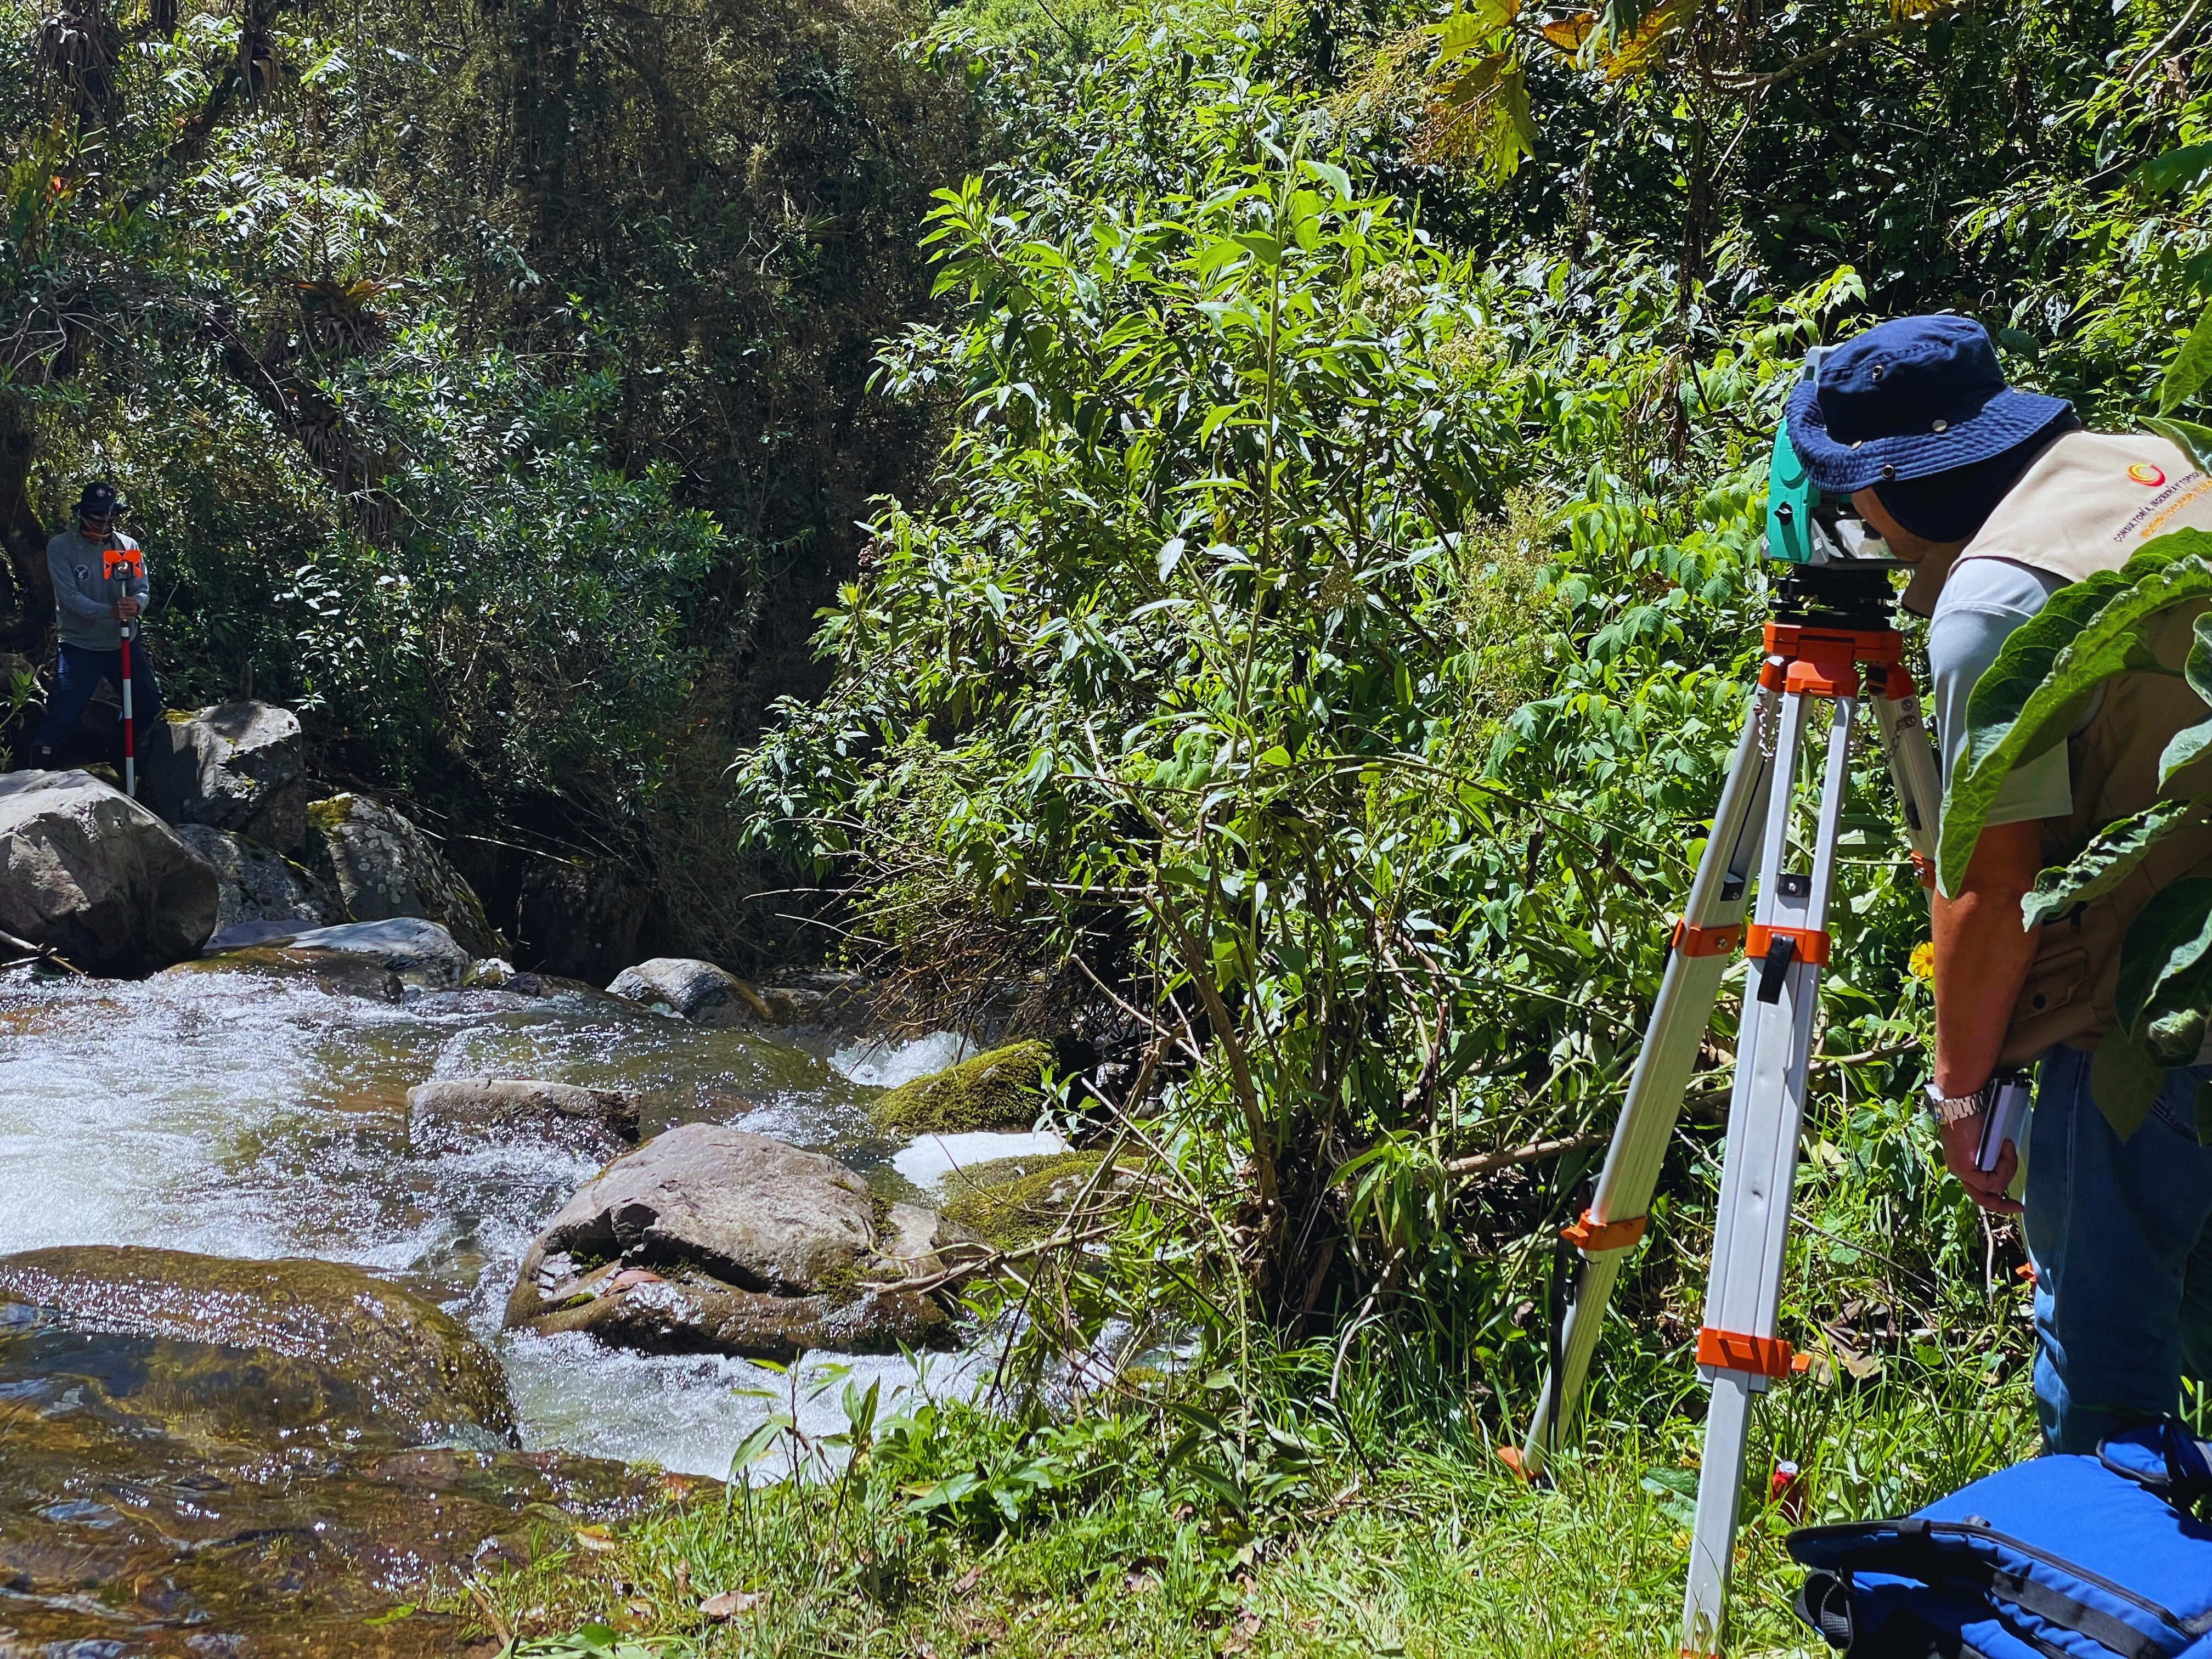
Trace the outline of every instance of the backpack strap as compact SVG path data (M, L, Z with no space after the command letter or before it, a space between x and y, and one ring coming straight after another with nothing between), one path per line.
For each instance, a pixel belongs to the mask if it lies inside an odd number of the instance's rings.
M2101 1465L2162 1498L2185 1514L2194 1515L2212 1492L2212 1445L2197 1439L2178 1419L2169 1417L2110 1435L2097 1448Z
M1850 1576L1818 1569L1808 1575L1796 1598L1795 1611L1801 1620L1814 1630L1832 1650L1845 1653L1853 1644L1856 1634Z

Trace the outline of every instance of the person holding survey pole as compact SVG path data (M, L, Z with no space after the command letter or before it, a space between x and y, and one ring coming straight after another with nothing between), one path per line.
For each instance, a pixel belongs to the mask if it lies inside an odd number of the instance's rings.
M56 683L33 748L33 766L51 769L103 679L122 689L125 678L125 629L131 629L128 677L131 685L132 720L139 746L164 708L159 681L137 636L150 588L139 544L116 527L121 505L112 484L97 481L84 487L74 510L75 527L51 539L46 556L55 597L59 642Z
M1929 1097L1950 1170L1985 1210L2021 1213L2036 1275L2036 1402L2046 1446L2055 1451L2092 1452L2107 1433L2179 1409L2182 1375L2212 1377L2212 1147L2199 1143L2197 1091L2212 1079L2212 1053L2172 1071L2146 1122L2123 1136L2098 1108L2089 1084L2096 1042L2112 1026L2121 943L2130 923L2170 881L2212 872L2212 829L2200 825L2170 836L2128 881L2030 929L2021 906L2042 869L2069 861L2097 831L2160 799L2159 757L2170 737L2205 717L2205 705L2180 676L2133 672L2103 685L2063 741L2014 769L1990 807L1962 878L1932 898L1936 1045ZM2212 482L2179 447L2157 435L2089 433L2066 402L2007 386L1986 331L1963 316L1921 316L1886 322L1828 353L1790 401L1789 434L1814 483L1851 502L1896 559L1916 566L1902 603L1928 619L1932 698L1947 796L1962 764L1969 695L2009 636L2065 586L2121 567L2154 538L2180 528L2212 529ZM2027 1147L2008 1146L1989 1172L1975 1164L1987 1110L2003 1078L2031 1065L2038 1073ZM2201 599L2160 623L2178 666Z

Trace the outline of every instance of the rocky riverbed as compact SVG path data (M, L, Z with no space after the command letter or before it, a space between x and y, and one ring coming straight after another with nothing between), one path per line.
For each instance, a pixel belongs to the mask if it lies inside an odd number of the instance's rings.
M732 1352L640 1352L620 1319L509 1329L511 1304L542 1268L549 1222L581 1216L555 1243L591 1243L602 1213L634 1219L630 1238L599 1241L605 1262L563 1262L596 1295L619 1279L641 1308L704 1291L717 1318L746 1297L784 1320L768 1352L850 1346L854 1279L930 1249L945 1167L1054 1144L1024 1133L919 1138L877 1127L869 1109L890 1087L941 1068L962 1052L949 1035L882 1048L823 1029L708 1027L576 984L531 979L448 989L392 954L344 973L277 939L139 981L81 979L18 967L0 980L0 1410L20 1420L0 1488L0 1624L26 1640L128 1640L108 1652L200 1652L146 1634L235 1636L247 1644L207 1652L453 1651L430 1622L369 1627L362 1621L420 1594L410 1579L462 1573L568 1543L563 1528L665 1501L655 1472L717 1477L763 1407L738 1394L775 1376ZM130 1271L171 1279L163 1251L239 1262L337 1263L447 1322L497 1386L411 1426L357 1407L378 1374L374 1346L344 1334L272 1360L247 1339L114 1315L112 1296L84 1292L83 1246L134 1247ZM598 1209L587 1201L608 1155L690 1124L724 1157L765 1136L781 1145L767 1187L716 1222L777 1209L780 1189L803 1176L833 1201L840 1255L770 1269L730 1245L696 1272L666 1243L682 1218L638 1221L636 1180ZM973 1363L939 1312L890 1334L939 1346L927 1362L933 1389L960 1389ZM335 1645L268 1646L268 1624L291 1596L330 1615ZM883 1352L811 1353L895 1389L915 1381L905 1360ZM60 1595L45 1568L65 1555L87 1581ZM229 1548L244 1534L292 1539L289 1550ZM576 1304L574 1285L545 1279L556 1305ZM332 1421L350 1428L325 1445L307 1431ZM297 1303L291 1287L241 1293Z

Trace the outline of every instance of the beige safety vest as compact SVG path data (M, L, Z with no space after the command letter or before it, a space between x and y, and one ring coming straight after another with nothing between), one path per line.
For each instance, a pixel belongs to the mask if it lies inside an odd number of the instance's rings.
M1956 559L2000 557L2074 581L2119 567L2155 537L2181 528L2212 529L2212 481L2170 442L2149 434L2110 435L2075 431L2057 439L2030 468ZM2090 1048L2112 1025L2120 944L2130 924L2159 890L2185 875L2212 875L2212 825L2169 836L2112 891L2045 924L1999 1060L2002 1066L2026 1065L2056 1042ZM2110 680L2097 714L2068 743L2074 811L2044 823L2042 854L2046 866L2068 863L2106 824L2140 811L2162 794L2181 798L2212 787L2212 756L2184 769L2163 791L2158 784L2158 757L2174 732L2206 717L2207 707L2179 678L2135 672ZM2194 621L2208 606L2202 601L2177 605L2151 621L2145 637L2161 663L2179 671L2192 643Z

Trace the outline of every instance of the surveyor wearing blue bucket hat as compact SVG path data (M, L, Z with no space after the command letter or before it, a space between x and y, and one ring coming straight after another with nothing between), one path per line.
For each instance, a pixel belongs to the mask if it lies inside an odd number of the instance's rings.
M1984 1209L2015 1213L2016 1148L1984 1176L1973 1159L1991 1078L2039 1061L2024 1191L2025 1231L2036 1271L2037 1404L2048 1447L2085 1453L2117 1428L2178 1410L2181 1375L2212 1377L2212 1149L2197 1144L2196 1096L2212 1065L2176 1068L2148 1121L2124 1140L2094 1103L2088 1081L2094 1048L2112 1016L2120 943L2128 924L2170 880L2212 873L2212 829L2162 842L2142 877L2034 930L2022 930L2021 902L2041 868L2069 860L2095 831L2157 798L2160 753L2171 735L2207 712L2180 678L2136 673L2111 682L2066 742L2014 770L1996 799L1957 892L1933 897L1936 1048L1929 1096L1950 1168ZM1929 619L1929 658L1946 785L1963 749L1967 696L2006 639L2061 587L2123 564L2153 537L2182 527L2212 528L2212 482L2173 444L2153 435L2088 433L2066 401L2009 387L1985 329L1970 319L1944 314L1886 322L1830 352L1788 404L1788 436L1817 484L1850 500L1897 557L1916 566L1903 603ZM2161 623L2184 652L2197 606Z

